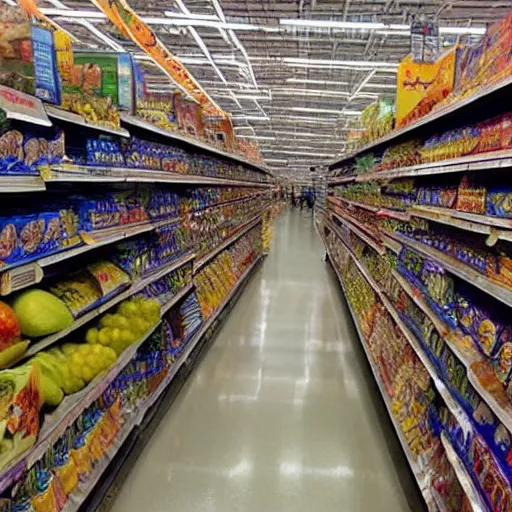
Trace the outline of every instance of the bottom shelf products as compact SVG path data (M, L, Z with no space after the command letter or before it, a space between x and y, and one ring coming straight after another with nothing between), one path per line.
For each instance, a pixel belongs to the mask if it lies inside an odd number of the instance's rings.
M198 298L193 291L177 302L164 317L161 328L157 328L137 350L132 359L91 405L83 410L77 418L45 452L27 462L29 469L18 471L13 483L0 497L1 509L22 512L72 512L78 509L108 466L109 462L122 447L129 434L142 422L146 413L167 387L182 364L200 341L210 337L220 315L250 275L261 256L247 266L220 304L216 312L204 323L202 319ZM40 398L35 392L34 401Z
M384 396L384 400L390 403L389 410L393 421L405 440L407 455L430 510L441 510L449 512L458 512L471 510L468 500L448 460L438 432L433 426L431 420L432 405L437 399L437 392L428 372L392 318L372 287L354 262L349 251L331 231L327 230L325 239L330 257L336 267L355 321L360 328L363 343Z

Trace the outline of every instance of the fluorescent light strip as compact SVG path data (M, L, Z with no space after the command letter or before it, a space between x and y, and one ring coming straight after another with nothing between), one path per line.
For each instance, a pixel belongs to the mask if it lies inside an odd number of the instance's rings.
M296 95L303 96L301 95L324 96L340 96L345 97L350 96L350 92L334 91L327 91L308 89L301 89L285 88L277 89L277 88L272 90L273 94L276 95L286 94L287 95Z
M143 22L154 25L183 26L208 27L227 30L275 32L281 32L280 27L274 27L266 25L257 25L233 22L229 23L222 22L219 18L207 15L200 15L180 16L173 12L165 11L166 17L141 17ZM349 22L339 22L320 20L291 20L281 19L279 24L284 25L305 26L323 28L336 28L349 29L397 31L397 35L410 31L410 25L385 25L381 23ZM440 27L438 31L442 34L463 35L484 35L486 30L484 27ZM101 12L85 10L70 10L70 17L86 18L107 19L106 15ZM51 8L41 8L40 11L44 14L50 16L68 15L67 9ZM12 0L3 0L11 5Z
M366 83L364 87L365 89L369 88L380 89L396 89L396 84L374 84Z
M274 32L279 32L281 28L262 25L256 25L245 23L233 23L222 21L219 17L215 17L215 20L209 19L198 19L197 16L190 14L188 18L167 20L171 24L178 26L196 26L216 28L220 28L226 30L255 31ZM173 13L170 11L165 11L164 14L168 17L172 17ZM155 19L161 21L160 17Z
M306 136L316 138L324 138L324 135L320 135L317 133L301 132L281 131L276 131L272 130L272 133L276 134L285 135L294 135L299 137L302 136Z
M265 162L280 163L287 164L288 162L288 160L284 159L265 159Z
M202 20L219 21L219 19L216 15L202 14L197 14L193 13L193 18L198 20ZM190 19L192 15L188 14L169 11L166 11L165 14L166 16L171 18Z
M328 81L309 79L305 79L290 78L286 79L287 84L288 83L308 84L323 85L349 85L349 82L338 81Z
M274 146L265 146L262 148L260 148L260 151L271 151L277 153L293 150L294 151L301 152L305 151L310 152L322 150L325 151L330 151L331 147L304 146L278 145ZM334 157L335 152L340 152L343 148L342 146L337 146L332 148L334 151L329 154Z
M303 112L322 113L330 114L341 115L342 113L346 115L357 116L362 114L362 111L348 110L340 111L342 110L319 109L315 108L301 107L292 107L288 110L299 112Z
M266 100L270 101L272 98L269 96L254 96L243 94L239 94L235 92L234 93L236 97L236 98L240 99L259 100Z
M241 134L237 136L240 138L245 138L259 140L275 141L276 139L276 137L259 136L247 135L245 135Z
M295 58L283 58L283 62L287 64L304 64L323 65L327 66L332 65L348 66L359 67L371 66L372 68L376 68L380 67L387 68L398 67L398 63L394 63L377 61L369 61L359 60L355 61L347 60L340 61L325 59L317 59Z
M244 115L240 115L238 116L232 116L233 121L234 120L254 120L258 121L262 120L266 121L270 120L270 117L266 116L260 116Z
M326 28L350 30L355 30L372 31L383 30L391 32L398 32L398 35L410 35L410 26L403 24L395 24L385 25L384 23L366 22L352 22L342 21L320 20L294 19L280 19L280 24L284 25L300 27ZM484 27L439 27L439 33L443 34L464 35L484 35L486 30Z
M260 149L260 153L274 153L286 155L295 155L312 156L318 158L333 157L332 153L311 153L303 151L284 151L276 149Z
M315 69L323 70L325 71L330 69L341 70L351 70L351 71L355 69L360 70L366 70L368 71L374 69L374 67L367 65L360 67L349 66L343 65L336 65L332 64L328 66L327 65L306 63L285 63L288 67ZM376 72L383 73L397 73L398 68L378 68Z
M287 122L291 122L295 123L299 122L303 123L316 124L329 125L333 126L337 124L337 119L327 120L329 119L323 119L319 117L313 117L294 115L292 114L288 116L277 115L272 117L272 121Z

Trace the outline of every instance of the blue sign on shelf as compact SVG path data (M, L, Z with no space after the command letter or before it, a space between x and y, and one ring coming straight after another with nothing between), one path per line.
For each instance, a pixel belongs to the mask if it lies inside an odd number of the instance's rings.
M60 104L61 100L61 89L60 78L58 73L53 36L52 32L37 26L32 26L32 40L35 80L35 96L50 103L56 104Z

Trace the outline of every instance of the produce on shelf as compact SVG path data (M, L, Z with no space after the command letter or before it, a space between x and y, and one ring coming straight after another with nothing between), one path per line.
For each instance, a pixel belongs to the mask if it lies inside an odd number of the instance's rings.
M29 342L21 340L21 329L19 321L14 310L6 303L0 301L0 369L9 367L11 363L18 359L27 349Z
M101 317L97 328L90 328L85 335L85 339L88 344L99 344L113 349L118 356L129 346L134 343L155 325L160 321L160 302L155 299L138 298L125 301L121 303L114 313L108 313Z
M74 320L70 310L66 307L65 303L54 295L43 290L37 289L31 289L22 292L16 297L12 304L13 309L19 322L21 333L26 336L33 338L45 336L62 330L72 325Z
M23 367L10 370L0 370L0 388L1 392L0 407L0 467L4 467L17 456L31 447L36 441L39 430L39 409L41 400L40 379L40 367L36 364L31 367Z

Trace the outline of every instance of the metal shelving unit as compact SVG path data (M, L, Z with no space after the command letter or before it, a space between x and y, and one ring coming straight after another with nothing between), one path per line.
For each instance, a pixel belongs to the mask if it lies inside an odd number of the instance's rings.
M231 161L237 164L241 164L268 176L272 176L272 173L262 164L251 161L240 155L229 153L225 151L200 140L183 134L179 132L174 132L166 130L134 116L124 114L121 118L122 122L130 126L145 130L167 138L172 141L186 144L191 147Z
M430 124L433 130L437 129L436 122L444 121L455 114L460 116L469 109L477 109L480 102L486 101L502 94L505 98L510 92L510 87L512 84L512 77L508 77L498 82L479 88L478 91L468 96L445 107L440 107L429 114L424 116L415 122L403 128L394 130L384 137L359 148L355 151L342 156L329 164L329 169L333 170L348 161L368 151L375 150L401 138L405 135L414 136L418 130Z

